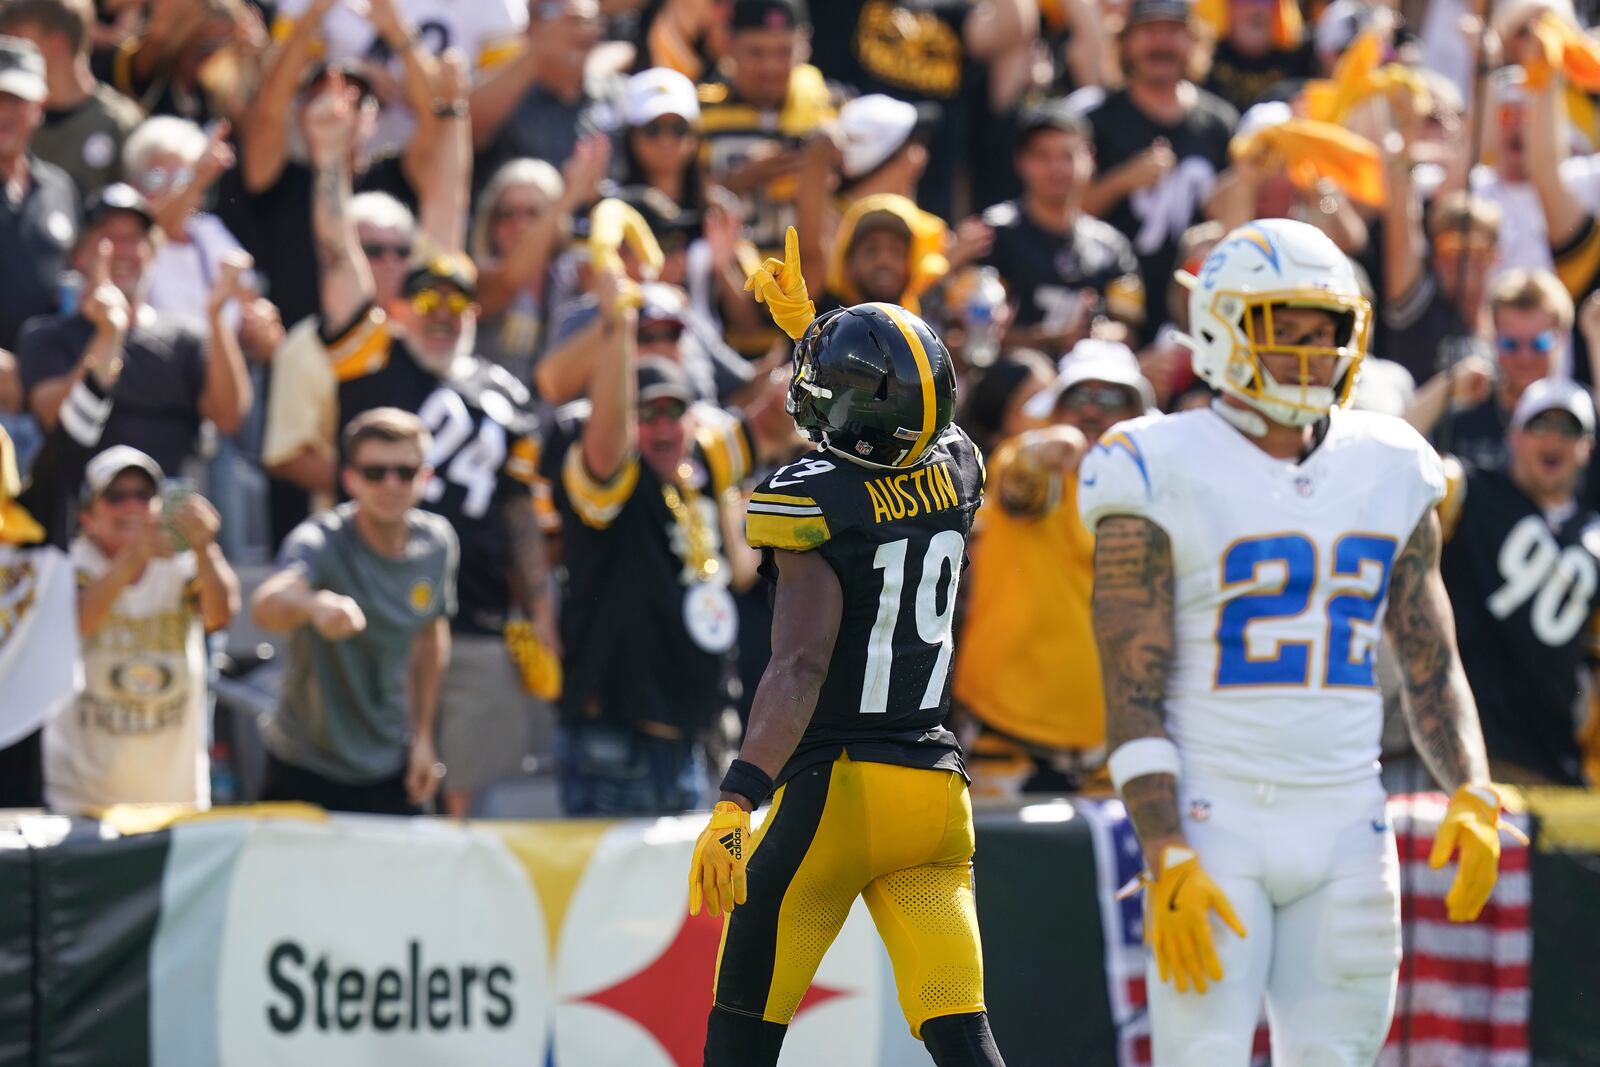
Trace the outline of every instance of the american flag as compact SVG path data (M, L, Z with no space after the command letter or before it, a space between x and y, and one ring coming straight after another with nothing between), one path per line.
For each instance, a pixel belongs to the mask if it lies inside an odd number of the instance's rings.
M1436 872L1426 863L1435 831L1448 803L1443 795L1431 793L1392 797L1388 803L1401 861L1403 957L1395 1020L1377 1067L1527 1067L1531 1062L1528 1031L1531 957L1529 850L1503 834L1500 874L1493 896L1477 922L1467 925L1449 924L1443 902L1454 875L1453 863ZM1146 950L1143 943L1142 893L1116 901L1115 892L1142 871L1142 859L1134 831L1119 800L1082 803L1081 807L1093 834L1110 1003L1118 1034L1118 1062L1124 1067L1151 1067L1151 1035L1146 992ZM1264 1016L1255 1038L1256 1067L1271 1063ZM1508 815L1527 833L1527 816Z

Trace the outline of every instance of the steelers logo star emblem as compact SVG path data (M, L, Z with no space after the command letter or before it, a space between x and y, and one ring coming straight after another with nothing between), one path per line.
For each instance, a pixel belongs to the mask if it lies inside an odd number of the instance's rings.
M420 579L413 584L410 590L408 599L411 607L416 613L420 614L427 610L432 603L433 595L433 587L431 582L425 579Z
M737 639L738 621L737 606L727 589L715 583L695 582L686 590L683 610L685 624L688 634L698 647L709 653L718 654L728 651Z
M113 159L117 148L110 135L104 132L95 132L84 140L82 152L83 160L89 167L100 168L107 166Z

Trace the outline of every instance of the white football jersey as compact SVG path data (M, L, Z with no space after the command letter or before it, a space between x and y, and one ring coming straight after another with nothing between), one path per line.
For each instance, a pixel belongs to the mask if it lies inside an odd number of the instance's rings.
M1342 410L1333 413L1325 439L1302 464L1272 458L1212 410L1122 422L1098 441L1081 463L1078 505L1088 528L1117 513L1142 517L1159 525L1170 537L1174 577L1175 656L1166 696L1167 728L1189 772L1289 784L1337 784L1373 776L1379 754L1382 708L1372 672L1392 564L1425 514L1445 495L1445 477L1440 457L1414 429L1394 416Z
M524 0L398 0L398 9L415 25L424 48L435 57L452 47L461 51L470 63L474 81L480 80L484 73L520 53L529 10ZM332 62L361 57L383 62L397 82L403 85L404 67L380 39L369 18L357 13L347 4L337 4L322 20L323 57ZM414 118L404 106L396 105L383 110L371 147L376 151L401 148L415 126ZM274 40L282 40L310 7L313 0L279 0L273 31Z

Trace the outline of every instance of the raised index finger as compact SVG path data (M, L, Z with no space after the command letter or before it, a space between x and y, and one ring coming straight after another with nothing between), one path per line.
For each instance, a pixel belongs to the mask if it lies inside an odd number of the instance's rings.
M786 230L784 260L781 279L783 291L790 292L801 276L800 256L797 229L791 225Z

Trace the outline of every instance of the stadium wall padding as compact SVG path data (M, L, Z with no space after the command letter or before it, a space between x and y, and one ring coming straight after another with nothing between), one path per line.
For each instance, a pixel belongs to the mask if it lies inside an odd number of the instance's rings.
M698 1064L720 922L685 915L687 858L704 817L647 820L451 824L430 820L282 818L239 812L118 839L82 822L54 845L31 847L38 834L13 835L0 846L0 1067L295 1067L450 1064L454 1067L693 1067ZM1010 1067L1127 1067L1148 1057L1136 925L1109 896L1137 861L1119 804L1076 802L979 809L976 876L990 1015ZM1532 855L1533 998L1531 1049L1501 1048L1474 1063L1600 1064L1593 1006L1600 1003L1600 931L1592 902L1600 897L1600 856L1568 849ZM800 1067L922 1067L928 1060L900 1017L888 963L864 906L857 905L793 1024L783 1063Z

